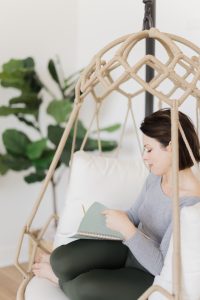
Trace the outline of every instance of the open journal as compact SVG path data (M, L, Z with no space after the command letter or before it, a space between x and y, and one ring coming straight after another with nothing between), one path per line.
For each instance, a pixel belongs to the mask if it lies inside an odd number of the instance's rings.
M98 202L94 202L87 211L84 216L80 224L77 232L73 234L67 235L67 236L72 238L89 239L97 239L118 240L123 240L123 236L118 232L112 230L106 227L105 220L105 216L100 213L107 209L107 207Z

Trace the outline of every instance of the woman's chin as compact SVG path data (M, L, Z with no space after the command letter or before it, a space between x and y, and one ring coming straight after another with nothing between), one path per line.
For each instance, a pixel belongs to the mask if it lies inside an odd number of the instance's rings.
M150 169L149 167L150 172L155 175L157 176L161 176L164 174L158 170L154 169L156 168L151 167Z

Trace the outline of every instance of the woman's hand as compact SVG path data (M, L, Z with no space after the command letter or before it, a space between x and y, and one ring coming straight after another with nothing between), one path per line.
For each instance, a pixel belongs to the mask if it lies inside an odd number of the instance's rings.
M128 215L124 212L119 210L115 210L107 209L102 212L106 219L106 226L111 229L119 232L124 236L125 240L127 240L133 236L136 232L137 229L136 228L134 224L129 220Z

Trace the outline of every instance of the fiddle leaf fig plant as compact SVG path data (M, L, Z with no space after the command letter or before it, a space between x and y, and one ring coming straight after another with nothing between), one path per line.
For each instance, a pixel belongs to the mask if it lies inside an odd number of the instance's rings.
M9 100L7 104L0 106L0 117L14 116L19 122L24 124L24 132L15 128L8 128L2 134L2 140L5 147L4 153L0 153L0 174L4 175L11 170L19 172L26 169L27 173L23 179L28 183L32 183L42 181L45 177L68 120L73 107L73 103L75 95L75 87L80 71L70 75L66 78L62 78L58 71L61 67L59 62L55 63L54 60L50 59L48 65L49 74L52 80L56 83L60 96L55 96L48 87L44 84L35 68L35 63L33 57L29 57L24 59L11 59L3 65L0 74L0 82L1 88L13 88L17 90L19 95ZM73 128L70 133L60 160L57 166L57 171L62 166L69 166L71 147L73 136ZM78 120L77 135L75 150L79 149L85 135L86 129L81 120ZM116 148L117 144L115 140L102 140L102 151L111 151ZM85 146L85 151L94 151L99 147L96 139L89 137ZM56 214L56 196L55 189L58 183L54 175L51 181L53 189L53 200ZM41 124L41 113L46 114L52 117L52 123L43 120L47 124ZM120 124L114 124L101 130L111 132L119 129ZM49 94L50 98L46 111L44 111L44 104L46 101L43 91L45 91ZM34 140L31 135L27 133L27 127L31 127L38 137Z

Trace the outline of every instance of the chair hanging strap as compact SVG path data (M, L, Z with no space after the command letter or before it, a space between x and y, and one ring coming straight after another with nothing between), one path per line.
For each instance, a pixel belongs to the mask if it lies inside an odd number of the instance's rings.
M96 101L96 123L97 131L98 145L98 149L101 155L102 151L102 146L100 137L100 133L99 118L99 113L101 105L101 103L97 103Z
M147 30L151 28L154 24L152 15L152 10L153 0L143 0L143 2L145 5L145 12L143 22L143 30Z
M200 122L199 116L200 112L200 98L197 98L196 101L196 119L197 133L199 138L200 136L200 126L199 122Z
M122 129L120 137L116 154L116 158L117 157L119 156L119 152L122 144L125 132L125 131L127 124L129 112L130 112L133 123L134 131L135 131L138 144L140 154L142 158L142 150L141 143L139 137L138 130L136 124L134 115L132 107L132 97L128 97L128 102L127 111L125 116L125 120L124 120Z
M97 106L96 105L96 109L92 117L86 133L80 148L80 150L83 150L86 144L87 140L88 139L91 128L95 120L96 117L97 119L97 116L101 107L101 105Z
M78 119L79 114L78 114L75 122L73 136L72 145L70 157L70 169L71 171L71 167L73 160L73 158L76 147L76 141L77 135L78 123L79 117Z

